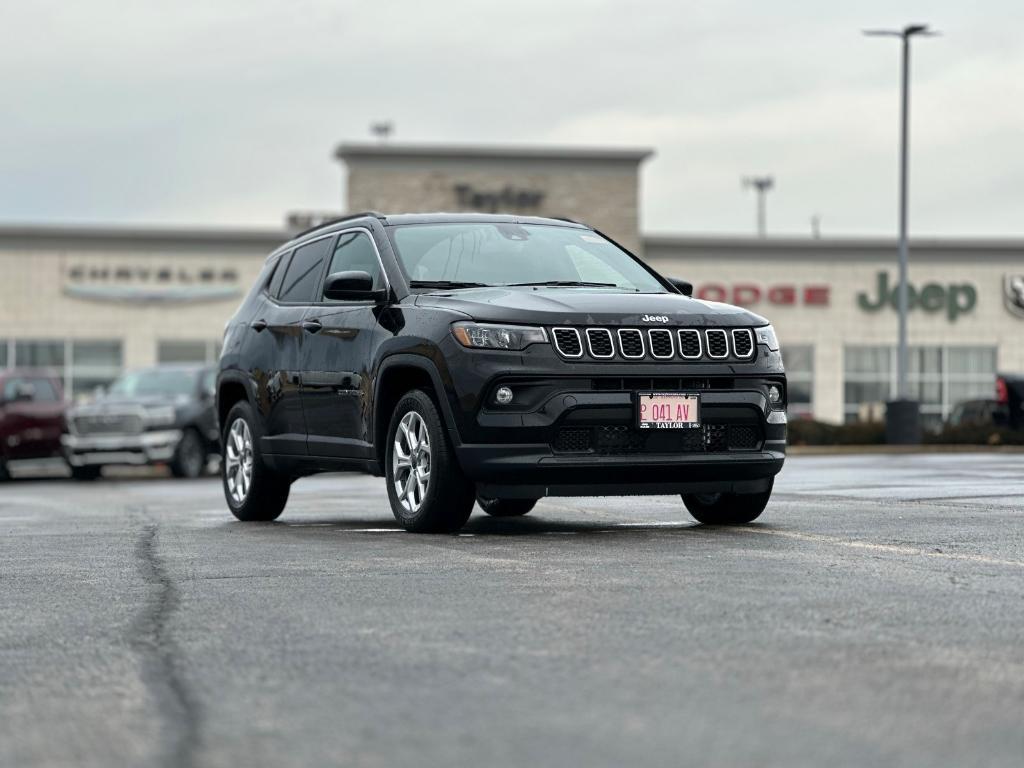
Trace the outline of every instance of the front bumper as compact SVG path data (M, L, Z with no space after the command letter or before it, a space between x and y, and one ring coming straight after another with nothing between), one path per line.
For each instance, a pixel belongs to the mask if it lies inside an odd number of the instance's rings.
M486 406L476 414L475 433L486 438L458 444L455 448L462 470L479 485L482 494L499 498L536 498L550 496L662 494L727 492L754 493L768 490L785 459L787 424L785 412L771 408L760 380L736 381L730 390L700 389L702 428L694 430L639 430L636 426L636 390L598 391L559 385L554 392L546 390L538 406L525 411L501 413L495 406ZM502 381L514 384L513 377L503 377Z
M707 455L555 456L546 445L463 445L456 449L460 463L466 473L478 481L478 489L482 495L495 498L538 498L549 496L635 495L732 492L755 493L770 489L773 477L783 468L783 452L768 450L731 455Z
M62 435L61 441L65 457L69 464L76 467L86 466L119 465L143 465L171 461L182 438L184 431L175 429L144 432L136 435L98 435L82 436L71 434Z

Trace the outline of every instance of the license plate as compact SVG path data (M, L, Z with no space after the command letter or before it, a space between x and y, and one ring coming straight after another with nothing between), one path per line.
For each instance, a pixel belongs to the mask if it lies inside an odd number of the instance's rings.
M693 394L639 392L637 399L637 410L638 424L640 429L657 428L680 429L687 428L696 428L700 426L699 412L700 402L699 395Z

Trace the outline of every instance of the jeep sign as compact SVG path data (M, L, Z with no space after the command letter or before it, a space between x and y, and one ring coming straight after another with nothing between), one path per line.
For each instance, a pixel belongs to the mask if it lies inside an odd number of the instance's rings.
M908 283L908 308L912 310L919 307L929 313L944 312L951 322L955 322L960 315L972 311L977 304L977 292L974 286L966 283L943 285L932 282L918 288ZM858 293L857 302L861 309L872 312L878 311L888 305L894 309L898 308L898 282L894 280L891 285L888 273L878 272L874 298L864 291Z

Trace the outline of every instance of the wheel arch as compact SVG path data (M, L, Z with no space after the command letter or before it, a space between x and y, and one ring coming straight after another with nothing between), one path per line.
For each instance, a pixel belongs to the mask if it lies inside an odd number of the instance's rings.
M232 407L243 400L252 404L248 383L242 375L225 371L218 379L216 405L216 412L218 428L218 432L222 434L227 417Z
M446 428L454 444L460 444L457 426L441 374L434 362L428 358L412 354L396 354L385 359L379 367L374 383L372 430L375 457L379 467L384 467L387 432L390 422L388 416L397 404L403 394L414 389L425 389L439 409Z

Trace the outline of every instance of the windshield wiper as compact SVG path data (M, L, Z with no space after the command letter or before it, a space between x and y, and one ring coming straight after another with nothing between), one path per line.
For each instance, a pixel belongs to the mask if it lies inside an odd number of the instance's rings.
M466 288L489 287L487 284L472 282L441 280L411 280L409 284L411 288L438 288L442 289L459 288Z
M613 283L591 282L583 281L561 280L551 280L547 281L542 281L505 284L501 287L518 287L541 286L566 287L620 287Z

